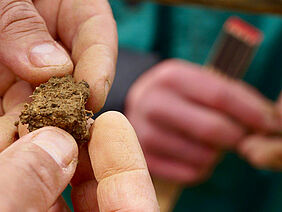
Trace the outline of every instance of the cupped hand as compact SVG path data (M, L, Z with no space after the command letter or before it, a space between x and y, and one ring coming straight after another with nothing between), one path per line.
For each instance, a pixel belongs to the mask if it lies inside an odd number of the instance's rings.
M232 150L243 137L250 131L273 132L279 128L278 119L273 115L274 104L263 97L255 90L241 82L234 81L218 74L208 71L204 68L190 63L178 60L168 60L154 67L140 77L130 90L126 102L126 114L135 129L142 146L150 170L153 175L183 183L193 184L200 182L209 177L221 154L221 150Z
M53 212L70 211L60 195L72 178L77 166L77 171L72 182L73 187L72 196L75 211L91 212L98 211L159 211L159 209L154 190L144 157L137 138L133 129L125 117L119 113L115 112L106 112L96 119L91 132L91 139L89 145L84 145L78 159L78 148L74 139L67 133L60 129L52 127L45 127L24 136L0 153L0 167L1 171L0 176L0 211L46 211ZM2 134L6 131L0 131Z
M0 67L12 72L24 80L33 84L38 84L46 81L52 76L61 76L72 73L77 80L84 80L88 82L91 90L90 100L88 106L95 112L99 111L104 104L115 74L115 66L117 55L117 40L116 25L112 15L111 9L107 0L88 0L84 1L76 0L0 0ZM74 73L73 72L73 66L75 66Z

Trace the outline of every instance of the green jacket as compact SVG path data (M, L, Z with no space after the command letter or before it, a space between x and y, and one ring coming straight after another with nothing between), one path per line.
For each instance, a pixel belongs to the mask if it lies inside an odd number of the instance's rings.
M231 15L237 15L261 29L264 33L265 38L249 70L246 75L245 80L259 89L263 94L272 99L276 99L280 92L282 87L282 17L266 15L252 15L229 12L189 6L175 7L160 6L152 3L145 3L134 5L129 5L122 1L112 0L111 2L114 14L118 24L119 40L120 46L140 51L151 52L157 52L164 58L176 57L186 59L193 62L203 64L225 20ZM233 154L228 154L223 161L217 168L212 177L209 181L199 186L191 188L187 188L183 193L176 207L175 211L191 211L195 212L206 211L222 212L265 211L282 211L282 175L279 173L273 173L258 171L252 168Z
M282 17L266 15L253 15L215 10L209 8L188 6L176 7L161 6L153 3L132 4L130 5L122 1L116 0L112 0L111 3L118 26L119 38L119 43L121 47L127 48L138 51L149 52L156 52L164 58L176 57L186 59L196 63L203 64L225 20L231 15L237 15L261 29L264 33L265 39L245 77L246 81L259 89L265 95L269 98L275 100L281 91L282 87ZM222 162L218 166L210 180L199 186L188 188L184 191L175 209L176 212L185 211L199 212L204 211L213 212L238 212L263 211L267 212L282 211L282 174L259 171L252 168L234 154L229 153Z

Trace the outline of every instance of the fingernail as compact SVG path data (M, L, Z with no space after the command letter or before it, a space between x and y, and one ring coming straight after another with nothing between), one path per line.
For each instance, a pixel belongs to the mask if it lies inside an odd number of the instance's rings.
M65 65L69 61L69 57L66 51L60 46L55 42L48 42L50 43L45 43L38 45L34 47L30 50L29 59L32 64L38 67L55 66L61 66Z
M37 134L33 137L32 142L43 149L45 151L55 160L60 167L65 168L77 157L77 148L74 140L71 136L57 130L53 130L47 129L49 130L44 130L40 131L39 129L38 134Z

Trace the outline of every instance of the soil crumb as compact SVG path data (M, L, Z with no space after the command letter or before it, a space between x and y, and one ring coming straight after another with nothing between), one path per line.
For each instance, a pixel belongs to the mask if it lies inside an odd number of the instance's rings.
M84 81L76 82L71 75L63 77L53 77L46 83L42 84L36 88L32 96L32 102L24 105L24 108L20 116L20 122L23 124L28 124L28 130L31 132L45 126L53 126L58 127L66 131L72 135L78 143L88 142L90 136L86 121L93 116L93 112L85 110L85 105L89 97L90 92L88 83Z

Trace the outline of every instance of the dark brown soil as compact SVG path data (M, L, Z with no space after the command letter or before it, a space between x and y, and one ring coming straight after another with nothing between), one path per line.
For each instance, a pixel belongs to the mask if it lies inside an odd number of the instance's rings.
M72 135L78 143L87 142L89 138L89 131L87 127L87 121L93 114L92 112L85 109L85 105L88 99L90 91L87 82L83 81L78 83L74 81L71 75L59 78L54 76L46 83L42 84L36 88L32 96L33 101L29 104L25 104L24 109L20 116L20 122L23 124L28 124L28 128L30 132L46 126L54 126L63 129Z

